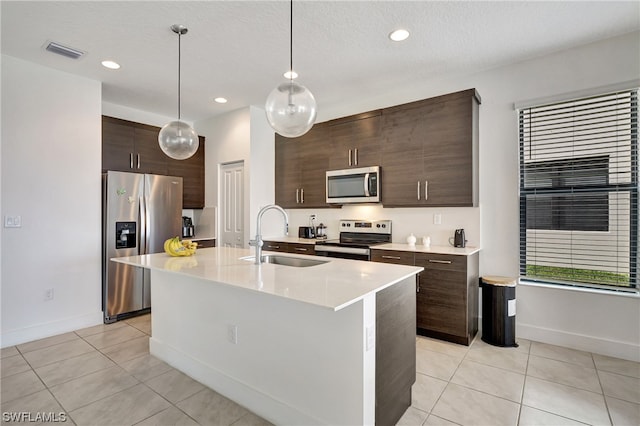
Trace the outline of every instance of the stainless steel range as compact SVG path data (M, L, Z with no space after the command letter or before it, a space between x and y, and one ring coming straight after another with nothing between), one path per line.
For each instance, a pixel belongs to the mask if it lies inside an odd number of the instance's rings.
M379 244L390 243L392 236L392 224L390 220L339 220L339 227L340 231L339 240L329 240L316 243L315 248L316 255L321 256L351 259L362 260L370 260L370 247Z

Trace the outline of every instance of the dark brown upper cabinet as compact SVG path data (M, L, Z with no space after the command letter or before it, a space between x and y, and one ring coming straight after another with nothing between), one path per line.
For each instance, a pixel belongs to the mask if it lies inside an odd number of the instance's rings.
M295 138L287 138L277 134L275 138L275 202L283 208L309 208L328 207L326 200L325 173L328 168L331 153L328 149L329 143L329 129L326 123L316 125L303 136Z
M183 178L183 208L204 208L204 137L199 137L200 145L195 155L187 160L174 160L167 156L160 148L158 142L159 127L152 126L111 117L102 116L102 171L105 172L109 170L139 173L179 176Z
M474 88L463 91L329 121L315 125L310 132L301 137L289 139L276 134L276 203L287 208L326 207L325 171L381 165L381 200L384 207L465 207L478 205L478 116L480 97Z
M382 111L383 130L382 153L382 202L387 207L478 206L478 112L480 97L474 89L464 91L386 109Z
M329 121L331 154L329 164L329 170L335 170L362 167L376 166L380 165L381 123L381 116L380 111L372 111L366 113Z
M193 156L185 160L174 160L167 157L168 175L173 176L181 176L183 179L183 208L188 209L197 208L195 209L204 208L205 204L204 196L205 178L205 138L199 135L199 148Z

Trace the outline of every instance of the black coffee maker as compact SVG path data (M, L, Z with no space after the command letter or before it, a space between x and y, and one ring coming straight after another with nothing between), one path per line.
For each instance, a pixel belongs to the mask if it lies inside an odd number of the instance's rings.
M186 216L181 217L183 221L182 230L182 237L193 237L194 235L194 228L193 223L191 218Z

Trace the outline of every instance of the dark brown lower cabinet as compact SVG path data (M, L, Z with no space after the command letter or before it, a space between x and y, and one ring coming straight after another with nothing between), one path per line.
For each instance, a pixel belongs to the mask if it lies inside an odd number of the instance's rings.
M411 404L411 387L415 381L416 373L416 343L414 330L416 325L416 305L415 278L412 277L376 293L376 397L375 424L379 426L395 425Z
M273 241L269 240L265 240L263 243L263 251L274 251L281 252L302 254L309 255L315 255L315 245L312 243L307 244L303 243L285 242Z
M418 334L462 344L469 345L477 332L478 326L478 298L479 254L466 255L448 255L431 253L372 249L371 254L371 260L380 262L420 266L426 268L418 276L418 281L416 289L416 329Z
M466 345L470 344L478 329L478 253L467 256L434 254L428 253L415 253L415 265L425 267L424 271L419 274L417 292L417 333L423 335Z
M198 244L198 248L203 248L216 247L216 240L214 239L204 239L200 240L195 240Z

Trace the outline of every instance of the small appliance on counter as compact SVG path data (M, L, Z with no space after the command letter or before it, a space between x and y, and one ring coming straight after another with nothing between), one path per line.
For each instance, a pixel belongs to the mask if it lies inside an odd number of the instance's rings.
M327 237L327 233L326 231L327 227L323 223L319 223L321 224L315 229L315 235L316 239L326 239Z
M191 218L183 215L182 220L183 221L182 228L182 236L183 238L187 237L189 238L194 236L194 226Z
M298 236L300 238L311 239L315 238L314 229L313 227L309 226L301 226L299 227Z
M456 229L455 231L453 241L454 239L454 244L453 242L454 247L464 248L466 246L466 242L464 229Z

